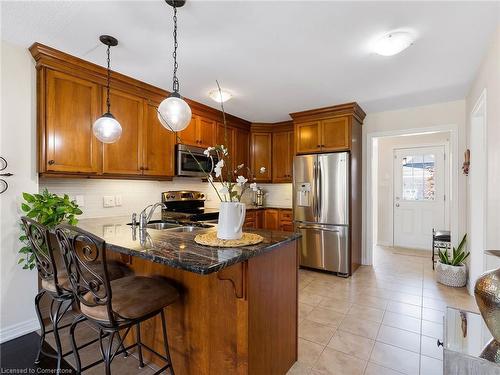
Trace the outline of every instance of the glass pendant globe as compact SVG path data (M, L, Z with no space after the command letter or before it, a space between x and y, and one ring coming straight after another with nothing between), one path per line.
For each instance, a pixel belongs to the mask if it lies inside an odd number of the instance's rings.
M176 132L184 130L189 124L191 120L192 116L191 108L189 106L184 100L179 97L175 96L169 96L161 102L158 108L158 118L162 125L168 130Z
M107 113L97 119L93 125L93 133L101 142L106 143L113 143L117 141L120 137L122 133L122 128L120 124L114 117L111 113Z

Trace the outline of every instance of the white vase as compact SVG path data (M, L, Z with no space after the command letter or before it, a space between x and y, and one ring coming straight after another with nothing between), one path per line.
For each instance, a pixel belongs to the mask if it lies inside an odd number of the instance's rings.
M436 277L438 282L445 285L453 287L462 287L466 285L466 280L467 274L465 265L455 266L444 264L438 261L436 267Z
M240 239L242 236L242 228L245 218L246 211L246 207L244 203L236 202L221 202L220 207L217 231L217 237L220 239L229 240Z

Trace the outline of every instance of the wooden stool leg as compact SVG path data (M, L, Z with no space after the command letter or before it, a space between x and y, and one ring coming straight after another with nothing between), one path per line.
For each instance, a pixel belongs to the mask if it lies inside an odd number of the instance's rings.
M171 375L175 375L174 372L173 366L169 350L168 340L166 326L165 315L163 309L160 311L162 323L162 328L164 344L166 358L168 359L170 370Z

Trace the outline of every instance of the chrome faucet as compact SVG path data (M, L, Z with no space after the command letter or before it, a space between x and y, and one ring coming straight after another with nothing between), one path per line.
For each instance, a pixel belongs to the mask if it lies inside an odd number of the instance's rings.
M139 216L139 229L144 230L142 229L146 229L146 227L155 211L157 207L167 208L165 204L160 202L158 203L154 203L156 204L146 206L141 212ZM149 208L149 213L148 211Z

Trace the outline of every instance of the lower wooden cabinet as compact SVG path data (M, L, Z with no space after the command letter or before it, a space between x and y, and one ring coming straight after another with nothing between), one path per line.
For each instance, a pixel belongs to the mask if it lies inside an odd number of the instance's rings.
M262 208L260 209L253 209L247 210L243 227L246 228L258 229L277 230L294 232L292 209L284 209Z

